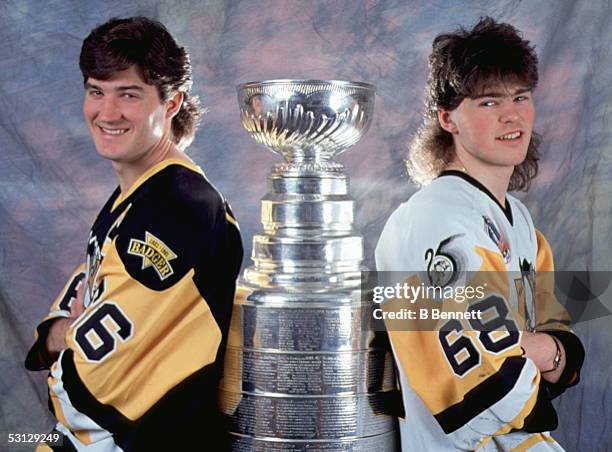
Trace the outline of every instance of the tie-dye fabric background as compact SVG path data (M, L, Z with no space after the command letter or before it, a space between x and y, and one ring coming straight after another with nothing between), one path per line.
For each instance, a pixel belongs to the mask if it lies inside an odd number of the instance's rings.
M23 367L24 356L33 339L33 331L70 272L82 258L90 224L117 182L110 164L97 156L81 116L82 81L77 62L82 41L92 28L112 17L144 15L163 21L177 39L190 50L194 66L195 90L209 111L189 153L230 201L241 225L248 264L253 234L259 231L259 201L267 189L267 173L278 158L251 140L240 124L234 85L248 81L278 78L346 79L370 82L378 86L374 122L364 140L339 158L350 174L358 227L365 237L368 263L372 267L374 246L389 213L416 190L406 177L403 161L409 139L421 120L427 58L435 34L473 23L484 14L516 25L535 46L540 60L540 85L536 92L537 129L544 137L541 173L529 192L519 195L531 211L537 227L544 232L553 246L558 270L612 270L612 136L608 114L612 114L612 4L606 0L478 0L468 1L332 0L326 1L202 0L155 2L2 0L0 8L0 451L7 447L7 432L47 432L53 424L46 406L45 373L28 373ZM612 450L612 322L610 316L577 324L576 329L588 349L581 385L565 394L557 402L561 423L554 435L569 451ZM612 310L609 287L603 302Z

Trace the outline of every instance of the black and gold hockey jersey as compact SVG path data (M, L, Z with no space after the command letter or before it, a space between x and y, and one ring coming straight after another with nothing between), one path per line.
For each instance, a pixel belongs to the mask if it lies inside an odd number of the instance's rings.
M179 450L181 445L215 441L225 431L217 407L217 388L233 302L235 283L242 259L242 246L237 223L227 203L207 180L199 167L177 160L166 160L149 169L124 195L117 188L100 212L92 227L87 245L86 262L75 271L37 330L37 339L26 359L26 367L32 370L51 369L48 381L51 409L59 421L56 428L67 436L77 449L87 451L168 449ZM81 283L86 284L83 314L73 323L66 335L67 348L56 358L46 355L45 342L50 325L58 317L70 317L70 306Z
M400 420L402 451L440 451L463 450L496 451L558 451L563 450L547 432L557 427L557 416L550 400L577 382L584 355L581 343L569 328L568 316L554 296L553 263L551 250L544 236L534 228L531 217L523 204L508 194L504 208L486 188L473 178L459 171L447 171L414 195L391 215L383 231L376 249L377 271L402 271L424 284L437 286L466 284L482 288L484 295L474 302L455 304L470 312L486 312L485 320L441 319L434 328L403 328L396 323L386 322L399 373L406 418ZM553 385L544 380L533 362L525 356L519 342L524 330L545 331L561 341L566 351L567 363L559 382Z

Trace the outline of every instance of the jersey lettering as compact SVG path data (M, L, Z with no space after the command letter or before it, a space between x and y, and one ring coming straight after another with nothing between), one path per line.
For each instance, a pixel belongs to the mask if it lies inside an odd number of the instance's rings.
M480 364L480 354L470 339L462 334L463 327L460 321L455 319L450 319L442 328L439 333L439 339L448 362L453 370L458 376L462 377L472 369Z
M131 338L133 333L133 324L116 304L112 302L107 302L98 309L82 324L76 329L75 336L75 340L83 353L90 361L100 362L106 358L116 350L116 341L125 342Z
M70 311L70 307L73 300L76 299L78 289L85 276L85 273L80 273L74 277L71 283L65 292L59 304L59 309L61 310Z
M481 311L487 320L482 321L475 317L469 320L470 326L475 330L480 332L477 339L484 350L497 355L518 343L520 339L520 334L516 323L513 319L508 317L509 310L502 297L492 295L471 305L468 311L473 312ZM462 323L456 319L451 319L443 325L439 333L439 339L443 350L449 364L456 375L462 377L481 363L480 353L473 339L463 334L464 329Z
M480 311L486 315L491 309L495 309L495 314L483 322L475 316L469 321L471 326L476 330L480 331L479 339L485 349L493 353L497 354L505 350L518 343L520 336L516 322L512 318L508 318L509 309L503 299L498 296L490 296L485 299L472 304L469 309L470 313Z

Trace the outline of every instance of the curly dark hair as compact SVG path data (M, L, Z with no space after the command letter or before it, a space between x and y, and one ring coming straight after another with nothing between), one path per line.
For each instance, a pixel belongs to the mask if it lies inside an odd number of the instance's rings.
M496 22L490 17L481 18L471 31L461 28L452 33L439 34L433 41L433 49L429 59L429 72L424 121L411 142L407 163L408 174L416 184L425 185L438 176L454 157L453 136L440 126L437 116L438 109L452 111L466 98L475 98L493 86L500 85L519 84L533 90L538 83L537 56L529 41L523 39L520 32L510 24ZM538 173L540 135L533 132L525 160L515 167L508 187L510 191L528 189L531 181Z
M190 96L192 84L192 70L189 56L185 48L177 44L164 25L157 21L144 17L133 17L121 19L114 18L95 28L83 42L79 64L85 84L90 77L100 80L107 80L116 72L125 70L135 65L141 70L145 82L156 87L161 102L166 102L173 92L180 91L184 94L181 108L172 120L172 139L180 149L184 149L192 142L203 113L197 96Z

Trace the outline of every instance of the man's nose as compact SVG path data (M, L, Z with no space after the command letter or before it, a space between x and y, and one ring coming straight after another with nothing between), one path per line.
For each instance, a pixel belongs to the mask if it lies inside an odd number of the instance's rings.
M508 122L514 122L520 120L520 115L518 107L514 102L510 101L505 105L503 105L500 117L500 121L505 123Z
M100 110L99 114L98 119L104 121L115 121L121 119L121 112L116 103L116 100L110 96L107 96L103 98L100 106Z

